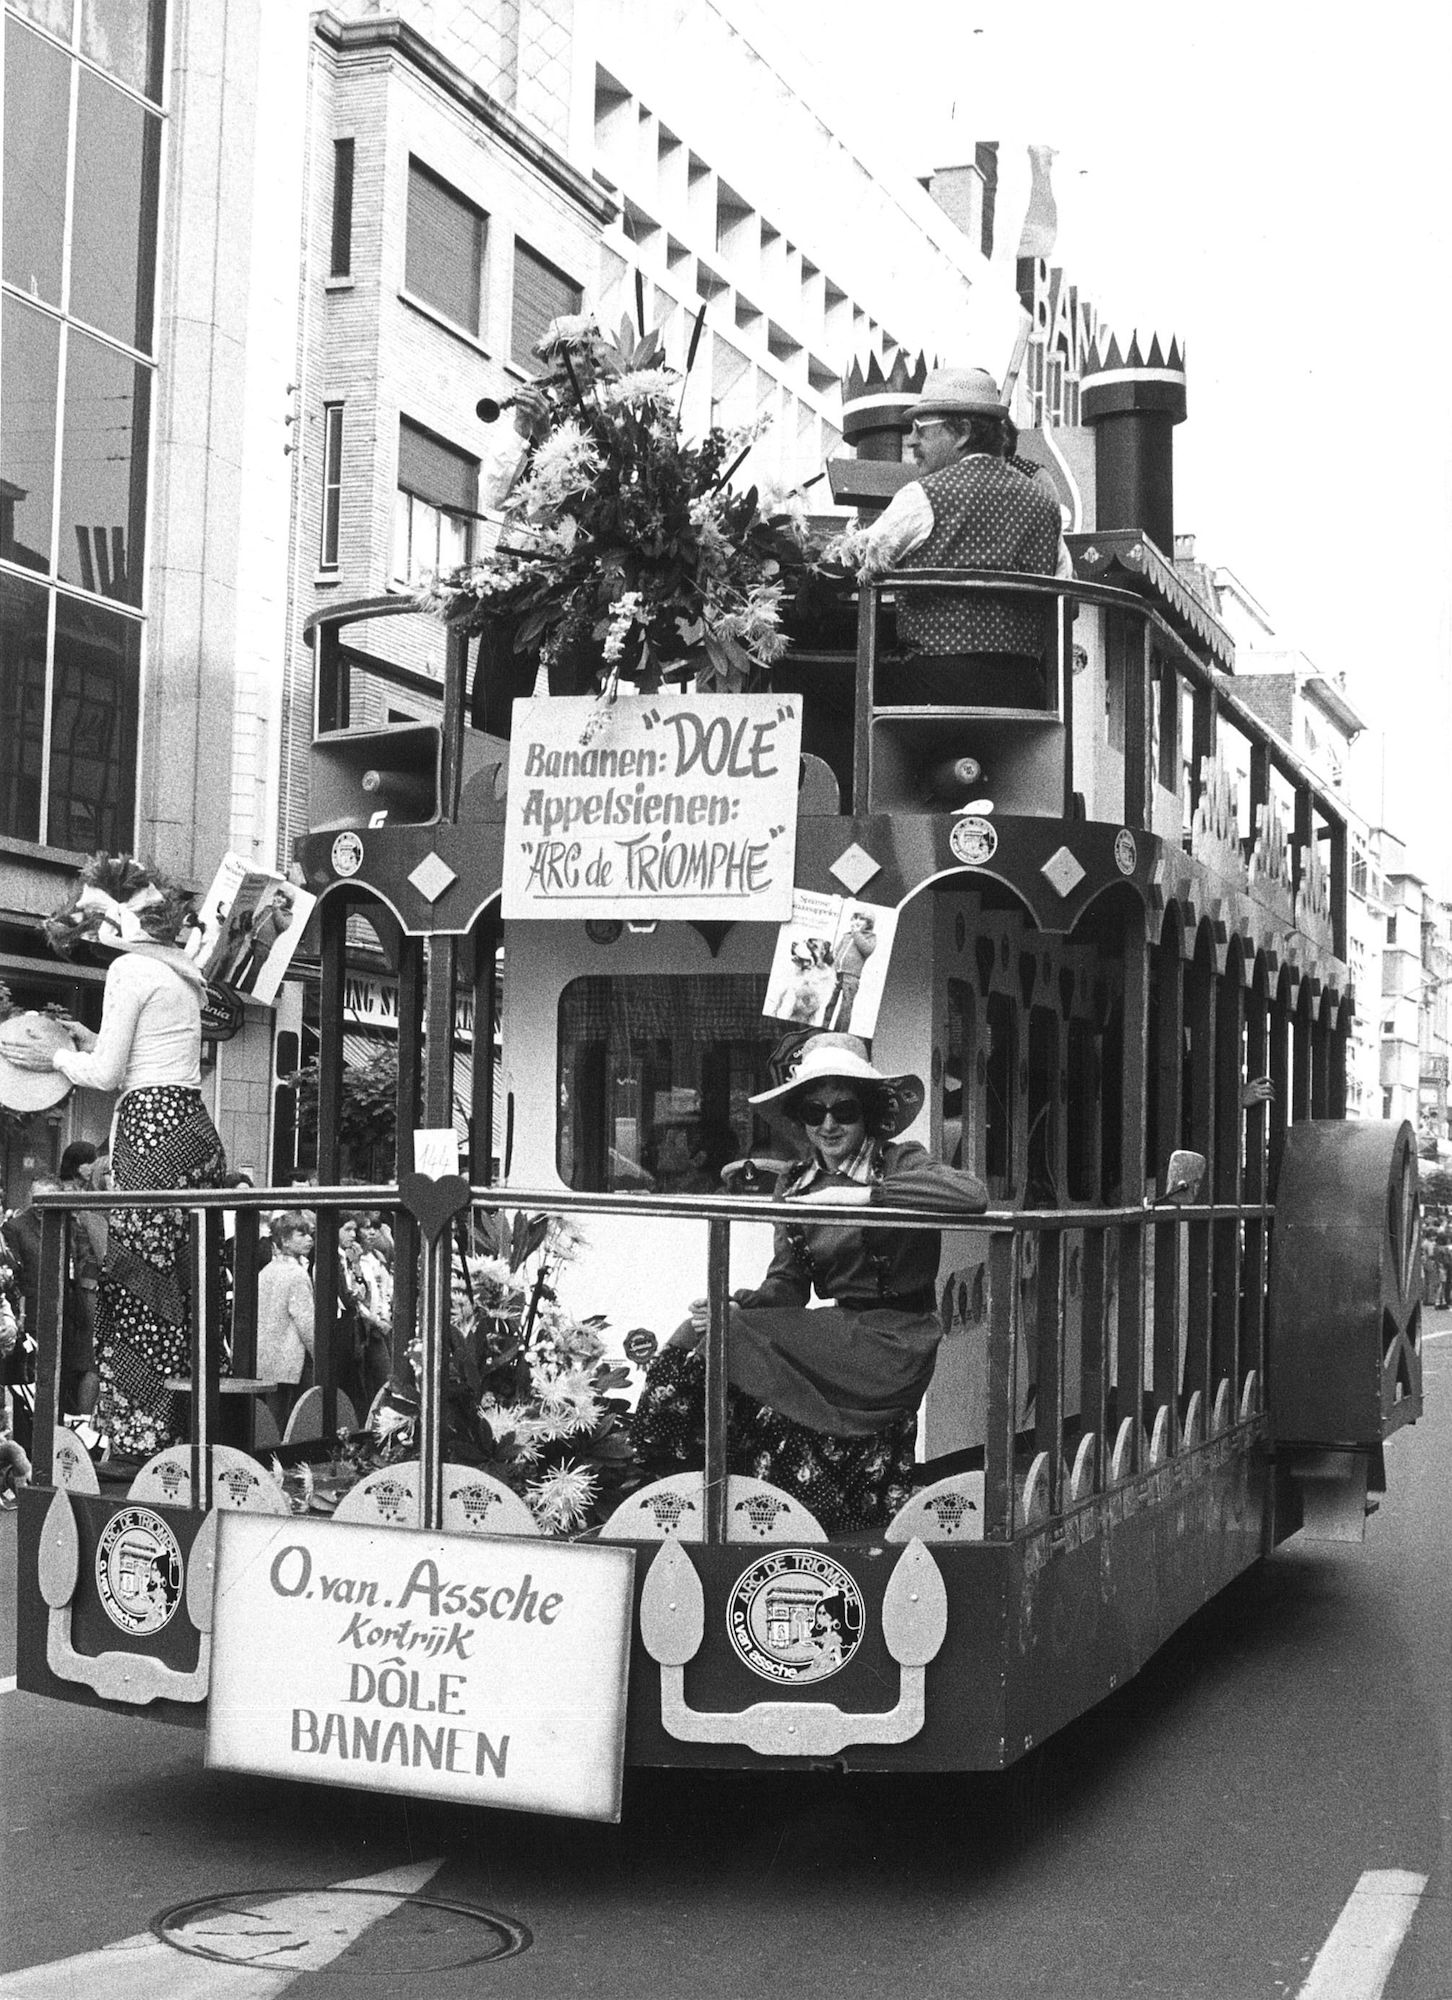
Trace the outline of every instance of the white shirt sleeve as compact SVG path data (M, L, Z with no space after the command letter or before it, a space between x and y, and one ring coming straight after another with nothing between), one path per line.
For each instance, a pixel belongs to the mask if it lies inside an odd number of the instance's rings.
M498 509L503 506L524 465L529 445L507 418L508 413L493 426L480 458L479 481L479 505L481 510Z
M1063 531L1061 526L1059 538L1055 577L1060 580L1073 580L1075 573L1073 559L1067 547Z
M863 576L870 578L895 568L904 557L923 544L932 532L934 520L931 504L922 483L915 480L900 488L883 512L869 529L862 571Z
M87 1053L59 1050L52 1057L52 1067L67 1077L72 1083L106 1092L119 1089L126 1073L144 994L143 989L131 969L134 962L124 958L114 961L108 971L104 991L101 1028L93 1048Z

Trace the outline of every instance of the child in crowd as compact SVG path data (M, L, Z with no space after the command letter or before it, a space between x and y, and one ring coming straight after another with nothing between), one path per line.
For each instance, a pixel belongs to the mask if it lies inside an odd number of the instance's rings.
M283 1211L271 1219L272 1259L259 1271L257 1302L257 1377L276 1385L266 1397L279 1429L283 1430L297 1396L311 1381L314 1338L314 1293L308 1266L314 1240L310 1222L300 1211Z

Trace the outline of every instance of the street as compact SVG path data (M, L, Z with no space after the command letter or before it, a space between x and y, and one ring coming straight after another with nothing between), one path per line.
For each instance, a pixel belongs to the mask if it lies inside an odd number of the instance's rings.
M1388 1447L1388 1492L1360 1547L1291 1541L1182 1631L1139 1678L1006 1781L628 1773L621 1827L476 1811L204 1771L200 1734L41 1701L13 1690L14 1515L3 1522L5 1885L0 1996L244 1994L382 2000L427 1978L430 2000L487 1992L534 2000L603 1993L753 2000L782 1990L796 1995L1075 1996L1075 2000L1280 2000L1280 1996L1446 2000L1452 1989L1448 1864L1452 1598L1445 1553L1452 1498L1452 1312L1426 1320L1426 1419ZM164 1917L185 1903L231 1896L222 1912ZM351 1882L369 1895L276 1899ZM1381 1950L1396 1961L1382 1988L1375 1927L1391 1911ZM151 1938L155 1924L187 1948Z

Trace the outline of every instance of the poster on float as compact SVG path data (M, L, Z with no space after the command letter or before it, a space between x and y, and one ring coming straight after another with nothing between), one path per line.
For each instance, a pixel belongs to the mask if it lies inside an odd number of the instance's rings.
M274 1003L318 899L278 873L255 869L239 855L227 853L197 911L198 925L186 942L185 950L206 979L264 1004Z
M609 704L590 698L552 698L515 702L513 710L502 899L505 919L605 918L783 922L791 913L802 720L799 697L762 694L621 696Z
M614 1821L620 1817L634 1556L630 1548L515 1538L476 1538L332 1521L220 1513L205 1758L208 1766L500 1807Z
M800 1025L855 1034L869 1040L874 1034L892 951L898 915L896 909L831 894L797 890L790 919L779 932L768 980L764 1017Z

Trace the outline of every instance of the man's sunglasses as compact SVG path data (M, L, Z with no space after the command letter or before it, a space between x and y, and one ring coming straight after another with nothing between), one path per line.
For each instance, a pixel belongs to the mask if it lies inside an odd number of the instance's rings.
M845 1096L837 1099L825 1101L813 1098L800 1100L797 1107L798 1114L805 1126L817 1126L823 1123L830 1114L840 1124L847 1125L858 1121L863 1115L863 1106L856 1096Z

